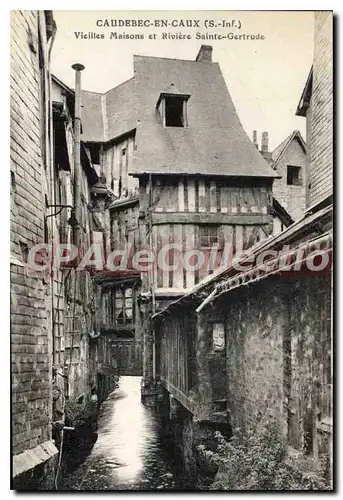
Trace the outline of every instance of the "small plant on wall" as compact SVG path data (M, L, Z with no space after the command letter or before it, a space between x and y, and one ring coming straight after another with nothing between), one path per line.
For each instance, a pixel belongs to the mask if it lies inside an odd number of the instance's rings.
M77 399L76 397L71 397L66 401L64 411L65 411L66 423L73 426L78 425L86 418L87 414L88 406L89 406L88 402L85 398L81 398Z
M205 459L218 466L218 471L210 489L217 490L251 490L255 491L296 490L326 490L331 489L329 482L325 477L324 470L320 463L316 463L298 451L290 456L287 445L282 439L276 424L272 423L259 432L252 430L243 435L239 429L235 430L231 440L227 442L219 432L215 433L218 444L216 452L208 450L203 446L199 446L199 450Z

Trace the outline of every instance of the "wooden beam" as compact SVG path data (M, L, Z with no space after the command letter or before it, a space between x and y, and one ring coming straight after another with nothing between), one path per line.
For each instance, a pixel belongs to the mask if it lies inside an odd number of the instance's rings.
M126 325L112 324L106 325L101 327L101 333L130 333L134 334L135 330L135 323L131 323Z
M179 212L184 212L185 210L184 190L184 179L182 178L178 183L178 206Z
M196 414L197 403L190 398L174 385L163 377L160 377L161 384L166 388L168 392L184 406L190 413L195 414Z
M264 214L240 214L218 213L207 214L203 213L187 212L189 213L152 213L152 225L169 224L217 224L240 225L264 225L272 222L272 216Z
M195 211L195 180L191 178L189 178L188 181L188 210L190 213L194 213Z
M139 281L141 277L140 272L135 270L127 271L127 275L125 277L125 271L112 272L108 272L108 275L105 274L101 274L93 276L93 279L95 283L102 286L107 289L116 287L120 284L125 283L133 283Z
M109 207L109 210L114 210L114 209L126 207L140 203L139 202L139 197L137 196L133 196L135 197L127 198L123 199L114 201Z

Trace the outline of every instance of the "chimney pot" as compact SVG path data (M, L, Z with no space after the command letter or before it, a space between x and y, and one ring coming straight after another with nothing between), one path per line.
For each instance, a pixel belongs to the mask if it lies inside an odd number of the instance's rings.
M71 66L73 70L74 69L76 71L81 71L85 69L85 66L79 63L76 63Z
M269 140L268 136L268 132L263 132L262 134L261 149L264 153L268 152L268 140Z
M208 45L201 45L200 49L196 58L196 62L212 62L212 52L213 50L212 46Z
M253 142L254 146L258 149L257 135L257 131L255 129L253 132Z

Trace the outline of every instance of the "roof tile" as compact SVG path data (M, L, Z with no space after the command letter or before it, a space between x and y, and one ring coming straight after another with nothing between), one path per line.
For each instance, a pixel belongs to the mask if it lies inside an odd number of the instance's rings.
M243 129L222 75L219 65L214 63L141 56L134 56L134 77L103 95L90 92L83 92L83 113L82 120L84 141L106 142L136 128L136 149L131 174L138 175L145 173L194 174L229 176L276 177L279 176L266 162L256 149ZM172 81L174 89L179 89L190 96L188 103L188 127L163 127L156 104L163 89L169 89Z
M271 177L278 176L267 164L253 145L241 125L218 64L140 56L134 56L135 90L139 106L138 111L139 123L136 134L136 150L131 174L154 173L182 173L216 175ZM155 105L161 90L169 86L171 82L190 96L188 103L188 128L170 127L162 127Z

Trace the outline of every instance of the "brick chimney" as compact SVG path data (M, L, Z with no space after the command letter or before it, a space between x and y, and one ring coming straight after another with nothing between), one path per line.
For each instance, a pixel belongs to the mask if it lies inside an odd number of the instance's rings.
M212 53L213 49L212 46L206 45L201 45L200 49L196 58L196 62L212 62Z
M253 132L253 143L256 148L259 149L258 147L257 136L257 132L255 129Z
M262 134L261 149L262 153L268 153L268 132L264 131L266 132L262 132Z

